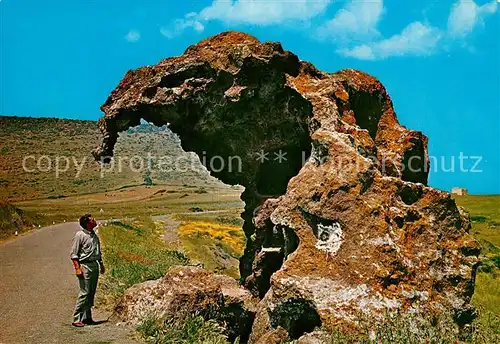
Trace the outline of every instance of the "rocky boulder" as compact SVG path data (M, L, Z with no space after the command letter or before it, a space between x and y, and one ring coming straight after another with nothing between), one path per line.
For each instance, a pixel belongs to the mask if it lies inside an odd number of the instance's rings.
M467 215L459 209L449 194L426 186L429 166L426 137L399 124L390 98L382 84L372 76L350 69L334 73L323 72L272 42L261 43L254 37L238 32L224 32L188 48L183 55L163 60L156 65L129 71L101 108L105 114L98 122L104 137L102 143L94 152L95 159L105 162L111 158L118 133L138 124L142 118L159 126L168 123L171 129L180 136L183 148L225 163L207 165L214 175L226 183L246 186L242 196L245 205L243 229L247 238L246 251L239 264L243 285L261 299L250 339L255 342L266 338L282 338L284 328L289 338L296 339L318 327L353 326L359 314L370 314L375 321L389 310L399 310L430 315L449 312L462 328L473 320L473 311L469 304L473 292L478 246L468 233L470 226ZM241 162L237 167L231 161Z
M172 268L162 279L148 281L135 285L127 290L118 302L115 308L115 313L120 321L130 324L136 325L151 315L160 319L180 319L194 313L207 317L215 318L229 328L229 338L234 339L239 337L244 341L248 339L255 313L256 303L251 294L246 290L238 285L237 281L227 276L214 274L200 268L180 266Z

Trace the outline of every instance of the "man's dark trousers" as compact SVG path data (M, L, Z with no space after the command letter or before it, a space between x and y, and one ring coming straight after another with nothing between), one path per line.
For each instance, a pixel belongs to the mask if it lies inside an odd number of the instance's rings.
M91 321L92 319L91 309L94 304L94 299L97 287L99 272L99 265L96 260L92 262L86 262L80 263L83 275L78 277L79 286L80 290L77 301L74 313L74 322L80 322Z

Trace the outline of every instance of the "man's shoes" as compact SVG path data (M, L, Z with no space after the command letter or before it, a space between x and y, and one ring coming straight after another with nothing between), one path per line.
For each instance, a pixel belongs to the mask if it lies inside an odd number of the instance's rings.
M82 322L73 322L72 325L76 327L83 327L86 325Z

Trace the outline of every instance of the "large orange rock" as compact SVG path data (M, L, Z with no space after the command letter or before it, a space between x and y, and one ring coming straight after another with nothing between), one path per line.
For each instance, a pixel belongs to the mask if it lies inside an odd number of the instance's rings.
M239 337L246 342L250 332L255 313L255 300L250 293L239 285L236 280L227 276L214 274L201 268L179 266L173 268L162 278L137 284L126 290L116 305L114 313L119 320L125 323L136 325L151 316L166 320L177 319L181 320L190 314L197 314L207 317L214 317L221 323L228 327L228 337L233 340Z
M138 124L141 118L160 126L168 122L171 129L180 136L184 149L194 151L210 160L217 157L226 163L207 166L215 176L227 183L246 186L242 199L246 204L243 216L247 245L240 267L243 284L255 295L262 298L251 338L255 343L262 338L281 337L283 327L293 340L321 325L332 327L342 323L348 328L361 312L381 317L388 310L400 310L426 314L450 312L461 327L470 323L473 317L469 301L473 292L478 246L468 233L470 226L467 215L458 208L449 194L426 186L428 173L427 138L420 132L409 130L399 124L390 98L382 84L372 76L350 69L331 74L320 71L290 52L284 51L279 43L262 43L252 36L237 32L224 32L188 48L183 55L163 60L156 65L129 71L101 108L106 115L98 122L105 138L94 154L96 158L106 162L111 155L119 132ZM228 163L237 156L241 164L237 166Z

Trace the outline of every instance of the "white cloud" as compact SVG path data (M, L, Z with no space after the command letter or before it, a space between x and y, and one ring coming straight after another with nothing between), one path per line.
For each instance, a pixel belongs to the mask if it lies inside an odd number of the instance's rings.
M377 28L377 26L384 12L383 1L381 0L365 1L362 2L351 0L345 7L337 12L334 18L322 25L318 30L318 35L321 37L331 37L337 39L365 38L379 35Z
M463 38L472 32L477 25L483 25L483 21L485 17L496 12L498 6L496 0L492 2L480 6L471 0L460 0L454 4L451 10L448 20L448 31L451 36L455 38Z
M211 5L202 9L199 13L193 12L187 13L183 19L177 19L169 26L160 28L160 31L166 38L172 38L182 34L186 29L191 28L197 32L203 32L205 27L203 23L208 21L217 20L232 24L245 24L264 25L280 24L291 21L305 21L323 12L332 0L271 0L267 1L257 0L214 0Z
M133 43L139 41L141 37L140 32L135 30L130 30L125 37L125 39L129 42Z
M191 12L185 15L185 19L176 19L171 27L162 27L160 30L161 34L168 38L172 38L182 34L184 30L190 28L197 32L203 32L205 28L203 24L195 18L197 13Z
M393 56L415 55L422 56L432 54L436 49L438 44L442 37L442 33L437 29L417 21L410 24L400 33L389 38L374 42L360 45L350 49L340 49L338 52L345 56L352 57L359 59L366 60L384 59Z
M375 56L373 50L370 46L364 44L355 47L351 49L342 49L338 50L339 53L345 56L349 57L353 57L362 60L375 60Z
M214 0L210 6L201 10L198 16L199 20L219 20L230 23L254 24L259 25L267 25L283 23L289 21L305 21L323 12L332 0L273 0L269 1L255 0Z

